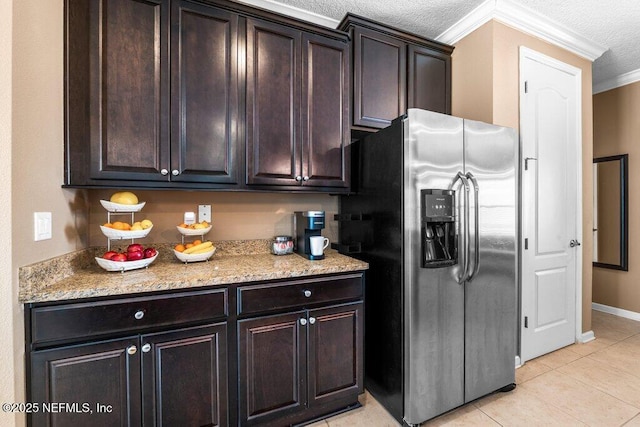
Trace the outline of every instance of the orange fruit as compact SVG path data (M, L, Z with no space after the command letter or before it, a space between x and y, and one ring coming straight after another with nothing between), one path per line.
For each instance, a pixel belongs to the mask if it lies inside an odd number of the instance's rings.
M113 224L109 223L105 223L104 225L103 223L103 226L109 228L113 228Z
M197 245L201 244L202 242L201 240L197 239L192 242L194 246Z
M124 222L116 221L112 224L112 228L118 230L125 230Z
M185 246L185 250L186 249L193 247L195 245L192 243L188 243L183 246Z
M179 226L179 227L184 228L188 228L187 224L183 223L182 222Z
M129 230L131 229L131 225L128 223L123 223L123 230Z
M183 252L186 249L184 245L182 244L177 244L174 248L175 250L179 252Z

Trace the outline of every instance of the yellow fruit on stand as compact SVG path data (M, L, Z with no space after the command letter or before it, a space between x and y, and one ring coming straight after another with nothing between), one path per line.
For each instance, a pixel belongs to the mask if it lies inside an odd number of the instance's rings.
M138 204L138 197L134 193L127 191L122 192L117 192L112 195L110 199L111 202L120 204L129 205L133 205Z

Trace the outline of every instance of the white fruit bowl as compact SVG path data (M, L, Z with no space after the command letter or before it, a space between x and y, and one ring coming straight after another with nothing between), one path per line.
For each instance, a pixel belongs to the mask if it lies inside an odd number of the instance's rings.
M146 202L142 202L138 204L132 205L121 204L108 201L104 200L100 200L100 202L105 209L110 212L139 212L144 206Z
M113 261L98 257L94 257L99 266L105 270L110 271L126 271L148 267L157 257L158 255L157 253L154 257L133 261Z
M108 227L100 226L101 231L107 238L112 239L134 239L146 237L152 229L154 227L152 226L146 229L133 231L129 230L118 230Z
M212 228L211 224L210 226L205 228L199 229L193 229L176 226L176 227L181 234L187 236L198 236L206 234L212 229Z
M181 261L186 263L193 262L206 261L215 253L216 249L214 246L210 251L202 253L196 254L185 254L181 252L174 250L175 256Z

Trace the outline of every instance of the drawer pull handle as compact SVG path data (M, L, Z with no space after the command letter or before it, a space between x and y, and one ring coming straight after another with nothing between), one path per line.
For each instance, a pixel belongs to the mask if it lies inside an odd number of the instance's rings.
M135 319L140 320L144 317L144 311L140 310L138 310L134 315Z
M301 320L300 318L300 323L303 327L304 326L307 324L307 319L303 318Z
M137 351L137 347L134 345L131 346L127 348L127 353L130 355L135 355Z
M310 290L304 290L304 296L308 298L309 297L311 297L312 293Z
M315 324L316 320L316 318L312 317L309 318L309 322L311 325Z
M141 352L148 353L151 349L151 344L147 343L143 345L141 350L143 351Z

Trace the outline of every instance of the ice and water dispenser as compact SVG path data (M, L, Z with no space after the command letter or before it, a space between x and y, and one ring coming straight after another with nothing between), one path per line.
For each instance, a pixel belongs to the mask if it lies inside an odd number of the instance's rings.
M455 191L449 190L423 189L421 193L421 228L422 268L434 268L457 264L457 243L455 225Z

